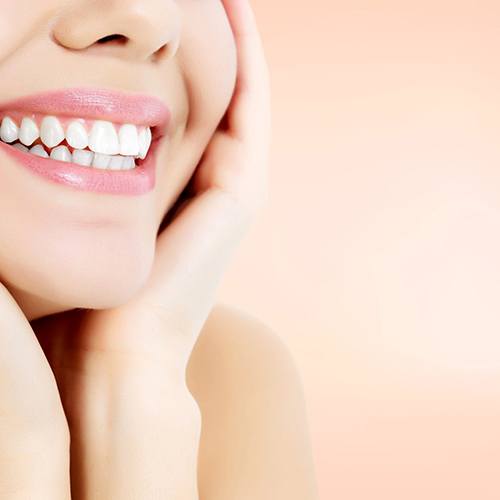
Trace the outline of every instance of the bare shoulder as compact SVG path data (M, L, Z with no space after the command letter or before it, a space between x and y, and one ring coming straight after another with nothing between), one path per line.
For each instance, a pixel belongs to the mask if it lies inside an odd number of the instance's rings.
M259 498L259 500L315 500L317 496L302 383L292 356L280 336L261 320L242 310L219 303L211 312L191 356L187 372L188 387L200 406L203 421L199 455L199 473L200 497L209 500L243 500Z

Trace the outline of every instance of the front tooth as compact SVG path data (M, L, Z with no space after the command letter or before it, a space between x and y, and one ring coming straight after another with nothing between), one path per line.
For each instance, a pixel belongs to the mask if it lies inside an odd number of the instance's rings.
M151 131L149 127L143 127L140 132L139 135L139 143L140 145L139 156L142 160L143 159L145 158L148 152L151 142L152 136Z
M38 144L29 149L29 152L33 154L44 158L48 158L50 156L49 155L45 150L42 145Z
M115 156L111 156L111 157L108 168L112 170L121 170L123 165L124 157L120 155L113 155Z
M59 120L54 116L47 116L43 118L40 129L40 136L42 141L48 148L52 148L56 146L62 142L65 137L64 131Z
M66 139L69 145L76 149L84 149L88 146L89 142L88 134L86 129L84 125L80 121L74 120L68 125L66 132Z
M114 126L111 122L98 120L94 122L89 138L89 149L97 153L109 155L119 154L120 148L119 140Z
M0 129L0 139L4 142L10 143L18 140L19 136L19 129L16 124L10 117L6 116L2 121Z
M50 156L51 159L67 162L71 162L72 160L72 156L69 150L66 146L62 145L58 146L51 151Z
M19 132L19 140L28 147L39 137L39 130L37 124L31 118L25 117L22 120Z
M106 154L95 153L92 163L92 166L97 168L106 169L107 169L111 159L111 156Z
M139 141L137 127L132 124L125 124L120 127L119 132L120 151L120 155L128 155L135 156L139 154Z
M85 166L91 166L94 157L94 153L91 151L87 150L75 149L72 156L73 158L73 162L80 165Z

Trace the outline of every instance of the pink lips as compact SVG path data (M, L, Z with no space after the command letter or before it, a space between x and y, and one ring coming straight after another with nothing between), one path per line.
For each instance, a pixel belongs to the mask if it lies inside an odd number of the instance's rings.
M47 115L81 117L79 118L107 120L118 123L130 123L152 127L152 143L147 157L132 170L106 170L82 166L72 163L43 158L21 151L0 141L0 149L34 173L42 176L53 182L63 184L77 189L112 194L139 195L151 191L155 185L156 155L160 140L166 135L171 116L170 110L159 98L145 95L102 89L86 88L67 89L31 95L6 102L0 102L0 114L4 115L11 111L21 111L29 115L33 113L41 113Z

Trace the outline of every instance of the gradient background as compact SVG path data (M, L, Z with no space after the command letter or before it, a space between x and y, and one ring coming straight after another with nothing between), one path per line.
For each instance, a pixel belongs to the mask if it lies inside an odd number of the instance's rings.
M287 341L301 371L305 388L320 491L324 500L500 499L500 60L500 8L497 1L411 1L253 0L271 70L274 99L274 137L271 167L271 201L235 257L220 290L220 299L258 315Z

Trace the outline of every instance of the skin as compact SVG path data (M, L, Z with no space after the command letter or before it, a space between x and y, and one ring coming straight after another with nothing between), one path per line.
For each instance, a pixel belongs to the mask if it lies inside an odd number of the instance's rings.
M216 290L231 255L267 199L267 161L270 137L269 88L267 68L253 14L246 0L154 1L23 1L7 9L0 62L3 98L85 82L157 94L168 102L173 112L173 134L160 152L157 188L146 196L133 198L80 192L50 184L2 158L0 209L17 217L2 217L0 309L0 437L1 447L0 496L6 498L97 500L113 498L160 499L316 499L302 389L292 357L277 336L255 318L214 303ZM99 38L119 32L129 38L129 44L94 44ZM60 64L69 71L47 73L46 69ZM41 76L35 80L19 76L34 71Z

